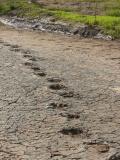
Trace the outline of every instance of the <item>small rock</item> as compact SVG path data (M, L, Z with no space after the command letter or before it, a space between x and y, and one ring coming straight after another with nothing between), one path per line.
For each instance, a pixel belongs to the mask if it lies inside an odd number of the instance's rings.
M99 33L95 36L93 37L96 39L101 39L111 41L113 39L112 36L106 35Z
M97 151L101 153L103 153L108 152L110 148L108 144L98 144L96 147Z
M79 29L75 29L72 31L73 35L75 35L79 34Z

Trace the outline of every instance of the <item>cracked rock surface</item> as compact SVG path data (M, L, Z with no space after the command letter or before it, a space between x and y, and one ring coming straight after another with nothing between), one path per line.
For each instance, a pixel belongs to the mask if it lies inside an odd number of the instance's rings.
M106 160L119 159L120 141L120 61L119 57L120 53L120 49L119 42L105 42L86 39L87 40L80 40L76 38L66 37L61 35L46 33L41 33L10 29L1 27L0 30L0 160L76 160L80 159L85 160Z

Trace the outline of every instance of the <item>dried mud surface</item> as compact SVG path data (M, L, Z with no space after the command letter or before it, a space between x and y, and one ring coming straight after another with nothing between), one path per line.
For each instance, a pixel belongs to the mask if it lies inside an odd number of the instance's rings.
M87 39L78 39L55 34L45 33L41 33L11 29L3 27L0 27L0 159L3 160L80 160L109 160L113 159L118 160L120 157L115 159L115 153L119 153L120 145L120 49L119 42L112 42L98 41Z

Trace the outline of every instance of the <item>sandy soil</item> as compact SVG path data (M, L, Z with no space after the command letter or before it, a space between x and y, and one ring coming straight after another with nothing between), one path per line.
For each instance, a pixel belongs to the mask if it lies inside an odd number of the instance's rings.
M98 41L87 39L81 39L54 34L46 33L41 33L11 29L4 27L0 27L0 160L76 160L80 159L85 160L105 160L120 149L120 66L120 47L119 42L112 42Z

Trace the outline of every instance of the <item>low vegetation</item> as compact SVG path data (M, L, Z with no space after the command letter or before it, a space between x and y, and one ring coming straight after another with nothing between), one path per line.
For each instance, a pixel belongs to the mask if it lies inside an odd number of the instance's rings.
M53 16L57 19L63 20L64 21L68 21L72 23L82 23L90 25L97 25L102 27L105 32L106 33L115 37L116 38L120 38L120 0L110 0L108 4L108 0L96 0L87 0L87 3L84 3L84 8L86 4L90 3L89 6L92 11L92 13L87 15L87 11L83 14L81 10L80 11L80 6L72 9L72 5L69 0L64 0L60 2L56 0L56 2L57 3L53 3L55 0L51 0L51 3L49 6L50 1L46 0L42 3L31 3L27 1L29 0L0 0L0 13L1 15L5 14L10 15L14 14L20 17L35 18L39 18L43 16ZM72 3L76 3L77 4L78 2L82 5L86 0L73 0ZM65 6L63 7L64 2L69 3L68 7ZM51 4L57 4L57 6L53 5L53 7ZM46 3L48 5L45 5L45 1Z

